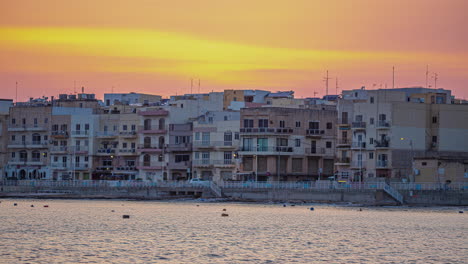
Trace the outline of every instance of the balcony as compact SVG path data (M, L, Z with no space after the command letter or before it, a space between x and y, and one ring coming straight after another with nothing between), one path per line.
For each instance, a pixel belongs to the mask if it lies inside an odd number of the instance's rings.
M72 137L89 137L89 130L75 130L77 131L72 131L71 133Z
M53 153L57 154L60 153L66 153L68 150L68 146L53 146L51 147L50 148L50 152Z
M352 129L365 129L366 127L366 122L359 121L357 122L352 122Z
M114 155L115 153L115 149L111 148L101 148L97 150L97 155L104 156Z
M384 120L379 120L377 123L377 129L389 129L390 127L390 123L388 121Z
M160 109L158 110L149 110L139 111L138 114L142 116L167 116L169 113L169 111Z
M168 169L173 170L186 170L191 167L191 162L189 161L183 161L181 162L170 162L168 166Z
M306 135L310 137L320 137L325 134L325 131L324 130L314 129L307 129L306 131Z
M148 134L166 134L167 132L167 130L162 128L158 126L139 126L139 133Z
M139 144L137 150L140 152L144 152L148 153L153 152L162 152L164 147L164 145L154 144Z
M96 137L99 138L113 138L117 137L117 132L111 131L103 131L99 132L96 132Z
M120 132L119 133L120 137L127 138L136 138L137 134L136 131L122 131Z
M101 166L97 166L95 170L95 171L100 172L111 172L113 170L113 166L111 165L103 165Z
M389 140L387 139L385 140L375 140L374 142L376 150L377 149L382 149L389 148Z
M197 149L204 149L217 148L224 149L222 148L229 149L237 148L234 145L233 141L205 141L201 140L203 141L194 141L193 143L193 147Z
M176 152L191 151L192 149L192 144L190 143L183 143L179 144L169 144L168 147L168 151L171 152Z
M340 127L349 127L350 125L349 121L347 120L349 119L344 119L340 118L338 121L338 124L336 124Z
M199 160L193 160L193 166L196 167L202 167L204 168L213 167L213 165L214 165L210 159L203 159Z
M242 146L240 149L241 155L292 155L294 151L294 147L280 146L260 146L256 147L252 146Z
M8 131L11 132L32 131L47 131L47 127L46 126L32 125L11 125L8 127Z
M67 131L63 131L64 130L60 131L52 131L51 133L51 137L54 138L67 138L69 137L69 133Z
M71 170L88 170L89 168L89 167L88 163L72 163L72 165L70 167Z
M84 154L88 153L89 149L89 147L87 146L69 146L68 148L70 153L77 154Z
M24 141L13 141L8 144L8 148L46 148L48 147L48 143L43 141L34 141L30 142Z
M382 168L386 169L389 168L389 165L387 160L377 160L376 164L376 168Z
M241 128L240 131L241 134L258 135L265 135L272 134L270 135L281 134L292 134L294 131L294 129L290 128Z
M363 142L360 141L356 142L352 142L352 148L355 149L365 149L366 147L366 142Z
M231 159L219 160L202 159L200 160L193 160L193 166L196 167L202 167L206 168L215 166L216 167L234 167L235 165L235 161Z
M337 147L349 147L351 144L351 140L346 138L340 138L342 139L338 139L337 143Z
M68 169L68 167L67 163L59 162L55 162L57 163L51 163L50 166L51 167L56 170L63 170Z
M138 155L136 151L136 149L131 149L131 148L129 149L119 149L119 155L124 156L129 156Z
M344 158L339 158L335 163L335 165L338 165L345 166L350 164L350 158L346 158L348 157Z
M366 162L361 160L357 160L355 161L351 161L351 168L360 169L365 168L366 166Z
M138 168L135 166L118 166L114 168L114 173L127 174L137 174L138 172Z
M310 155L314 156L315 155L320 156L325 154L325 148L319 148L315 147L317 148L307 148L305 149L305 153L306 155Z

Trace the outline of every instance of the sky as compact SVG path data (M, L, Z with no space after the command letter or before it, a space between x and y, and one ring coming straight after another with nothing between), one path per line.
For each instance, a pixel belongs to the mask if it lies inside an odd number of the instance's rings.
M395 87L426 86L426 67L429 69L427 86L451 89L457 97L468 98L468 1L464 0L352 0L284 0L229 1L225 0L170 1L148 0L79 0L16 0L0 2L0 98L17 98L20 102L28 98L80 92L83 86L86 93L96 93L100 99L104 93L142 92L166 96L187 93L219 91L226 89L262 89L275 91L294 90L297 98L319 96L326 94L325 75L329 72L329 94L364 86L368 89L392 87L393 66L395 70Z

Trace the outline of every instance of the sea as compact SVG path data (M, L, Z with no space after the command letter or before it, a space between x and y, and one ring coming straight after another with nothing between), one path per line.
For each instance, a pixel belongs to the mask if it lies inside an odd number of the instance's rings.
M308 204L256 203L211 202L206 200L172 201L75 200L0 199L0 263L468 263L468 212L466 207L368 207L340 205Z

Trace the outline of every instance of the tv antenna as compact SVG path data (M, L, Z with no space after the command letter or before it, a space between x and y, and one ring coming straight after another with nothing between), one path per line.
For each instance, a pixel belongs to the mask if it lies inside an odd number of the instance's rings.
M433 75L434 81L434 89L437 89L438 73L434 73Z
M426 88L428 88L428 81L429 69L427 64L426 67L426 73L425 71L426 77Z
M326 75L323 80L324 82L325 80L326 86L326 94L324 95L328 95L329 80L332 78L329 78L328 71L327 69L326 74Z

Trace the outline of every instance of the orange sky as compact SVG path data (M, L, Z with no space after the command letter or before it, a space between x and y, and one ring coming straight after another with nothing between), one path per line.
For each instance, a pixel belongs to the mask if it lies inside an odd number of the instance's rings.
M468 98L468 15L468 0L399 0L387 1L365 0L320 1L306 0L281 1L263 0L249 1L205 0L189 1L123 0L78 1L56 0L17 0L0 2L0 85L3 98L15 98L15 81L19 82L18 99L74 92L74 83L78 87L85 86L86 92L95 92L100 98L104 92L144 92L164 95L190 93L190 78L201 79L201 92L220 91L226 88L245 89L295 90L298 97L313 96L315 90L321 96L325 91L324 76L327 69L330 73L330 93L335 93L335 78L338 77L339 89L392 86L392 66L396 67L396 87L425 85L425 72L427 63L431 72L437 72L439 77L437 86L453 90L457 96ZM433 79L429 77L429 84L434 85Z

